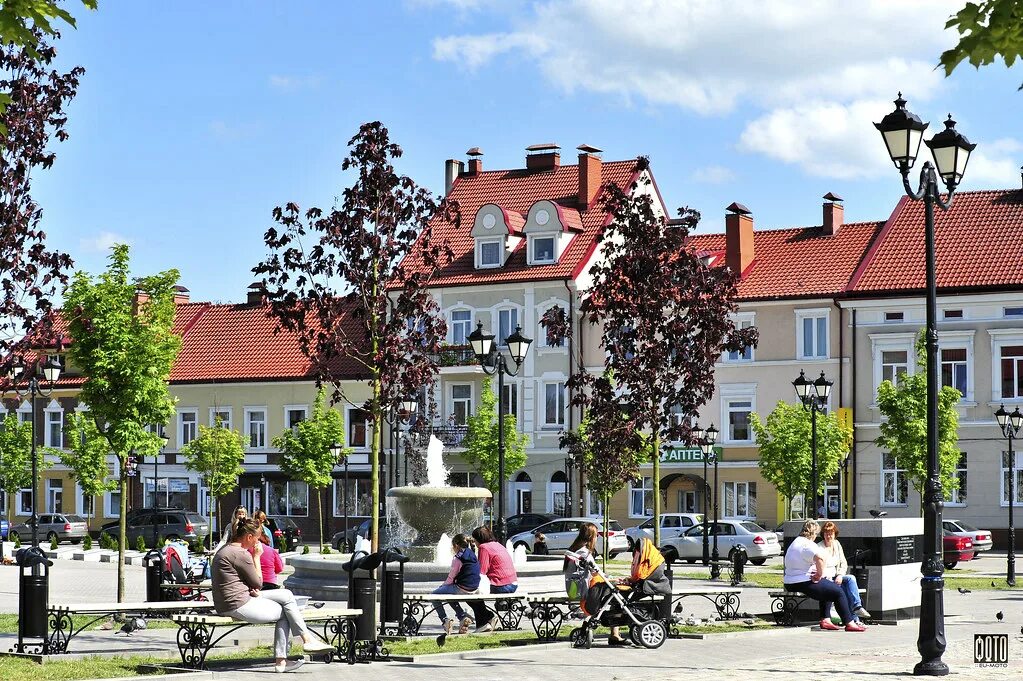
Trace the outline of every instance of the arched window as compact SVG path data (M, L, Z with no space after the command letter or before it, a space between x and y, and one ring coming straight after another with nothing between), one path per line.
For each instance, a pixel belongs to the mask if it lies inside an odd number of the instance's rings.
M519 473L516 477L515 482L531 482L530 476L524 471Z
M552 483L567 483L567 477L564 471L558 470L552 475L551 480Z

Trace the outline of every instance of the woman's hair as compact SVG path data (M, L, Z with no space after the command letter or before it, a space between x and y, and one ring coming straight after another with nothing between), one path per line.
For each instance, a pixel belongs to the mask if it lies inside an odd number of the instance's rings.
M490 542L496 541L495 536L490 528L485 526L480 526L472 531L472 538L479 544L484 544Z
M235 537L237 528L240 521L239 516L239 510L247 516L248 516L247 509L242 505L238 505L234 510L232 514L230 527L231 529L231 538ZM250 520L252 518L245 518Z
M568 549L570 551L576 551L585 546L591 553L595 552L598 530L595 524L587 522L581 525L577 536Z
M820 525L815 519L809 519L804 522L800 535L809 539L810 539L820 534Z
M833 521L828 520L822 525L821 530L821 534L829 532L834 532L836 538L838 537L839 533L837 525Z
M546 538L544 534L539 532L534 534L536 542L546 542Z
M460 533L453 536L451 542L453 547L460 549L466 549L469 545L469 538L464 534Z
M237 518L239 511L243 511L247 517L248 513L244 505L237 505L232 514L232 518Z
M267 515L262 509L257 509L253 514L253 518L259 522L265 522Z
M237 541L245 536L263 534L257 522L249 518L243 519L238 519L233 528L232 535L232 541Z

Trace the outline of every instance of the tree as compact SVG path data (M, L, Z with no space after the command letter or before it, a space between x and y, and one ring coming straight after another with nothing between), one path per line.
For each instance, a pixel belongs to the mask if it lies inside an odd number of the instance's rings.
M798 495L813 499L812 483L811 414L800 405L779 401L764 424L755 412L752 416L752 426L760 452L758 465L762 476L776 488L790 503ZM852 428L833 414L818 413L817 418L817 460L820 486L816 492L819 496L823 491L826 481L834 477L843 458L848 455L852 442Z
M14 519L14 499L20 489L31 489L33 485L31 466L32 424L28 421L21 423L15 414L8 414L4 420L2 429L0 429L0 488L5 494L8 504L8 518ZM48 466L42 449L37 449L36 457L38 470L45 470Z
M6 38L0 47L0 96L7 96L8 103L0 118L3 145L0 151L0 314L0 350L5 370L14 358L19 339L31 332L34 344L46 341L51 321L51 297L67 283L72 261L67 254L46 248L46 236L40 226L42 210L32 197L32 171L50 168L56 157L50 148L50 139L67 140L65 108L74 97L84 69L76 67L64 74L49 68L57 52L40 40L34 51L11 44ZM6 1L0 9L0 29L6 13L16 10Z
M86 272L76 272L66 294L63 312L71 336L68 357L86 376L78 398L89 407L88 416L121 463L119 480L120 508L117 601L124 599L124 556L127 504L125 463L130 455L157 456L162 445L161 439L150 429L153 424L166 423L174 413L174 401L168 391L168 378L181 344L180 338L173 333L175 285L178 279L178 270L170 270L154 275L132 279L129 274L129 247L120 244L113 247L108 269L95 279Z
M301 213L297 204L289 203L273 212L277 226L267 230L264 240L272 253L252 270L263 277L263 293L280 328L297 334L304 353L314 362L318 381L333 385L332 402L351 402L343 382L357 372L371 387L371 398L358 404L366 410L373 425L370 462L372 495L371 532L373 547L377 548L380 504L379 466L384 415L397 412L403 399L431 383L438 368L433 358L446 334L446 324L426 285L439 266L452 258L449 246L433 241L431 219L458 223L457 206L436 200L407 177L398 175L391 163L403 153L380 122L366 123L349 142L350 154L342 163L342 170L355 173L353 184L342 192L341 204L326 213L317 207ZM341 376L340 367L348 367L347 376Z
M463 442L464 450L462 457L483 479L485 487L493 493L500 487L499 470L497 399L492 389L492 381L488 378L483 381L480 400L476 413L467 419L467 431ZM529 441L528 435L517 432L515 415L505 413L504 418L505 466L506 470L513 471L523 467L527 461L526 447Z
M653 464L654 517L660 516L660 446L663 439L688 440L700 407L708 401L714 391L714 366L723 352L757 344L756 328L737 329L732 314L738 309L735 301L738 273L722 267L711 268L686 245L690 230L698 224L700 214L688 208L679 209L679 219L670 221L655 207L646 158L639 158L635 169L641 178L626 190L612 184L605 188L601 204L612 220L600 238L601 255L590 269L593 285L579 307L585 319L600 328L601 347L605 350L605 367L613 374L622 407L639 428L651 434L649 456ZM575 392L572 401L585 407L590 399L586 389L596 377L582 368L568 382ZM655 523L655 542L660 543L660 523Z
M316 491L319 519L321 550L324 544L322 490L332 484L332 469L338 463L331 451L331 445L344 439L344 420L339 412L325 407L325 392L321 387L314 402L312 416L298 424L295 431L288 429L272 441L273 446L282 452L280 466L282 471L292 479L304 482ZM343 455L347 457L351 450L345 449ZM346 504L348 490L344 490Z
M65 449L51 449L47 451L56 457L71 471L71 475L82 492L83 499L92 499L116 488L118 481L110 476L107 458L111 451L110 443L98 430L93 420L85 413L73 413L68 416L66 429L68 436Z
M878 408L882 416L877 446L891 453L900 468L905 469L907 477L915 490L922 495L927 478L927 443L926 398L927 388L925 334L922 330L916 339L917 366L922 369L912 376L903 374L898 377L896 385L886 379L878 388L877 399ZM962 396L958 390L950 386L943 386L938 393L938 471L942 489L946 497L957 488L959 480L955 473L961 454L958 442L958 413L956 408Z
M964 8L950 18L946 24L945 29L955 28L960 37L956 46L942 53L939 63L947 78L964 59L976 68L993 63L1001 57L1007 68L1013 66L1017 59L1023 58L1023 0L984 0L980 3L968 2ZM1018 89L1023 90L1023 85Z
M220 419L217 418L215 425L210 427L200 425L198 436L182 448L181 452L185 459L185 468L201 475L205 487L211 498L211 528L220 529L216 523L218 517L219 499L236 488L238 483L238 477L243 473L244 449L242 435L236 431L222 427Z
M0 44L22 47L37 51L40 36L45 35L59 38L58 30L54 25L56 21L61 21L72 27L76 27L76 20L68 11L61 6L61 0L5 0L0 7ZM90 10L97 10L98 0L81 0L83 5Z

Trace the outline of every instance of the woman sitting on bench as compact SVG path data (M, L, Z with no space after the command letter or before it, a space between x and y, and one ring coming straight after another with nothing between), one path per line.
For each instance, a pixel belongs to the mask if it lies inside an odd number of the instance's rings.
M303 661L287 662L289 635L302 637L304 651L313 653L331 651L332 646L317 639L307 628L292 593L284 588L261 593L262 580L261 561L263 548L258 538L262 531L258 523L249 519L238 519L230 541L215 554L212 563L212 588L214 604L218 614L254 624L276 623L274 650L276 659L275 672L292 671L302 665Z
M785 553L783 582L785 590L802 593L820 602L820 627L824 630L836 630L840 628L825 617L833 601L847 631L860 632L865 631L865 627L857 622L850 610L847 598L841 587L833 581L822 579L825 568L825 553L815 542L821 528L816 520L809 519L805 522L800 536L794 540Z

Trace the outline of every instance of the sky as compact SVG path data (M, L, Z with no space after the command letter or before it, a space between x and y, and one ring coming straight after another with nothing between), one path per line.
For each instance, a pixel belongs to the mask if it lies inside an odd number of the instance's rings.
M845 198L845 221L886 220L903 189L873 123L891 111L898 90L935 133L950 111L976 148L962 190L1019 188L1023 152L1021 66L960 67L949 79L934 68L941 52L957 42L943 24L965 1L783 1L457 0L241 2L101 0L95 13L69 4L79 23L57 42L61 67L85 66L77 97L68 109L70 140L56 146L56 165L33 176L50 245L70 253L81 270L101 272L113 242L130 243L135 275L177 268L194 301L243 302L253 266L267 255L263 239L274 207L288 203L329 208L346 183L340 167L348 141L364 121L381 120L405 152L397 168L438 195L444 191L443 161L480 146L485 170L523 167L526 145L556 141L565 163L574 163L579 143L600 147L605 161L647 156L668 209L690 206L703 213L699 232L723 231L724 208L735 200L751 208L758 229L820 225L822 196L831 191Z

